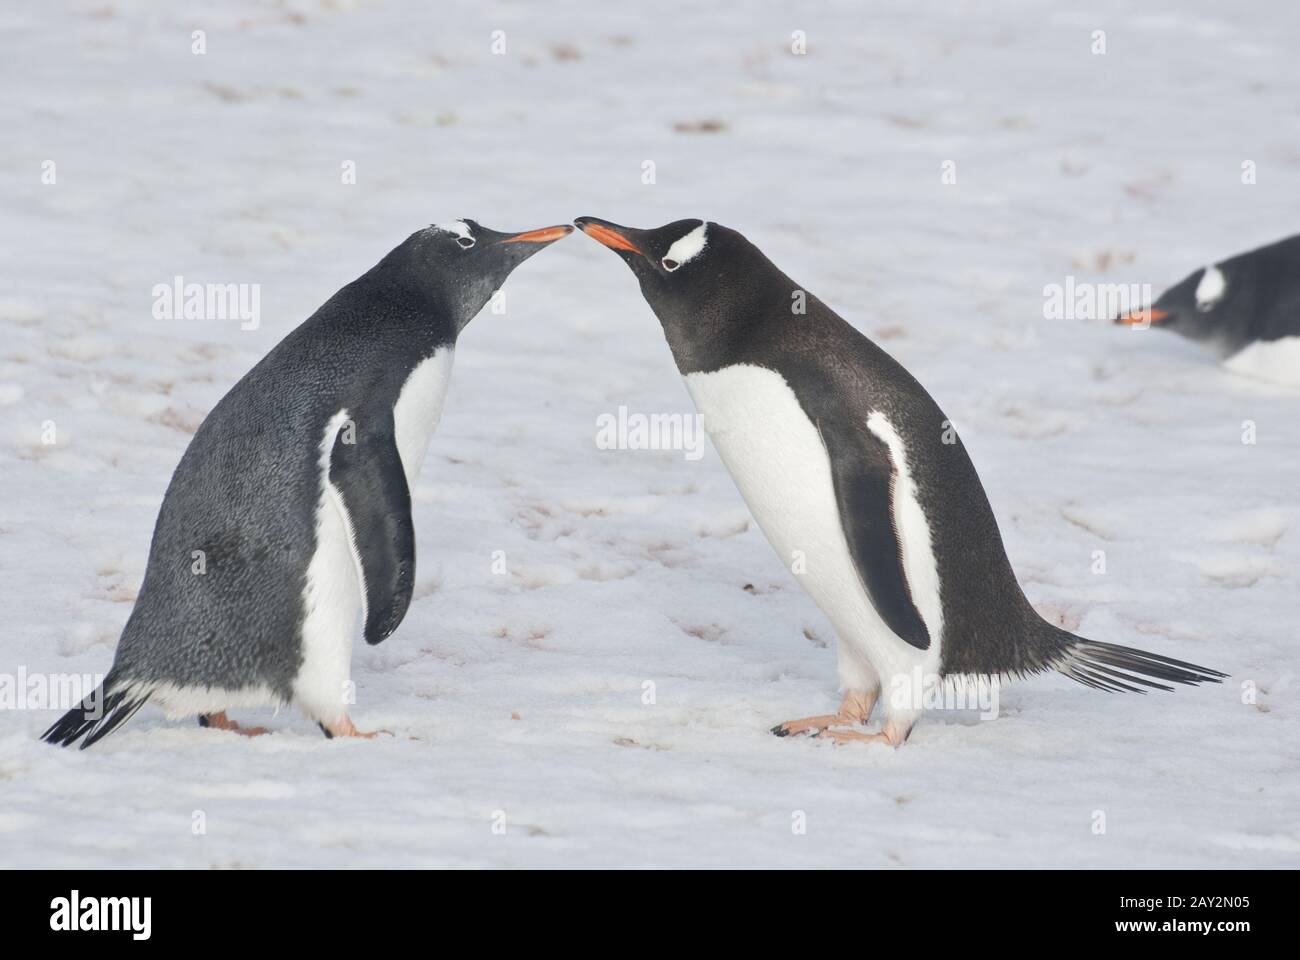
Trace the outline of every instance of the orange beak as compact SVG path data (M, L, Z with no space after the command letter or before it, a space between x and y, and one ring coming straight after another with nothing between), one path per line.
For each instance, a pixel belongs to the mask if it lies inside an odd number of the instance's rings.
M1120 316L1114 321L1116 324L1134 326L1155 324L1167 319L1169 315L1168 311L1156 308L1147 308L1127 313Z
M593 223L584 223L580 225L584 233L611 249L628 251L639 254L643 253L640 249L619 233L608 227Z
M572 232L573 227L566 225L559 225L524 232L503 238L500 242L505 243L548 243L563 238Z

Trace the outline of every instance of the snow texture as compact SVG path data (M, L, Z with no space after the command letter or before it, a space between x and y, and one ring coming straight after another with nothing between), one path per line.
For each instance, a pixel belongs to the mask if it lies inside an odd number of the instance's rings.
M493 866L1300 867L1298 391L1226 371L1211 353L1166 332L1113 327L1104 318L1044 319L1046 284L1149 283L1156 294L1194 269L1298 230L1300 6L1280 0L1240 11L1213 0L1072 3L840 4L581 4L312 2L86 3L8 5L0 16L3 223L0 239L0 672L103 673L142 578L153 522L171 472L202 417L251 365L333 293L420 226L469 216L497 230L525 230L589 214L644 228L692 216L738 228L799 281L903 361L953 418L983 477L1017 573L1035 606L1068 629L1226 670L1225 684L1143 696L1098 694L1054 675L1004 688L997 718L928 714L903 749L771 737L772 724L836 707L834 636L757 530L715 452L598 449L594 439L601 414L693 412L657 323L619 259L578 233L524 264L506 285L506 313L483 312L462 335L445 413L414 494L419 570L410 616L382 646L355 648L356 724L396 737L330 742L296 712L233 714L276 732L253 740L144 712L91 751L58 750L36 740L54 710L0 711L0 865L39 867ZM260 284L260 322L154 318L152 288L187 282Z

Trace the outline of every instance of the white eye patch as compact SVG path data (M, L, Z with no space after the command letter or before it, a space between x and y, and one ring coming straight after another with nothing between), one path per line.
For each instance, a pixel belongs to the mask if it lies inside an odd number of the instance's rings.
M705 247L707 243L706 230L707 224L703 223L680 238L671 245L661 262L665 270L672 272L698 255Z
M475 245L476 241L465 222L457 220L433 225L435 229L456 235L458 245L467 249Z
M1195 292L1195 297L1198 309L1208 311L1225 295L1227 283L1223 273L1218 267L1211 265L1205 269L1204 275L1199 282Z

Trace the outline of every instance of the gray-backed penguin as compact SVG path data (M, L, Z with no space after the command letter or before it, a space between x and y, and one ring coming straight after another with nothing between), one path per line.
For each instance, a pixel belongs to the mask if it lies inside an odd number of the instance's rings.
M786 563L803 556L796 575L836 630L839 674L845 697L837 713L780 724L772 732L825 734L839 740L881 740L898 747L907 737L926 704L913 678L943 682L972 677L999 678L1054 669L1088 686L1115 691L1220 680L1219 672L1148 652L1080 638L1043 620L1027 602L1010 567L991 508L971 460L943 412L920 384L891 357L783 273L739 232L694 218L643 231L584 216L577 226L619 255L638 278L644 297L659 318L671 351L714 444L763 532ZM851 729L868 719L884 687L881 732Z
M1168 330L1211 347L1236 372L1291 384L1300 384L1300 234L1198 269L1164 292L1150 307L1122 315L1114 321L1118 324Z
M420 229L359 278L342 288L239 381L212 410L193 437L173 476L157 518L144 580L102 687L43 734L50 743L91 745L123 723L148 701L174 717L198 714L201 724L253 734L226 718L227 709L294 703L329 736L359 736L346 711L352 645L359 617L365 641L376 645L398 628L411 600L416 565L410 494L444 403L457 337L517 265L573 228L561 225L511 235L490 230L468 219Z

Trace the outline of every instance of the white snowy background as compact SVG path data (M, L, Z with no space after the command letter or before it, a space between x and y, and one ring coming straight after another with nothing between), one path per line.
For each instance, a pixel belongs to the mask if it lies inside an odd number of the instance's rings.
M482 314L461 338L448 405L414 498L419 556L415 600L402 627L378 648L356 647L357 725L397 733L375 741L327 741L295 711L234 714L276 731L254 741L167 720L150 708L92 751L57 750L36 739L55 711L0 711L0 866L451 866L1264 867L1300 866L1299 393L1226 373L1208 353L1167 333L1118 329L1100 320L1044 320L1043 285L1066 281L1171 284L1198 266L1298 231L1300 187L1300 7L1284 0L1237 9L1216 0L1045 3L704 4L237 2L216 5L88 0L5 6L0 25L0 672L103 673L142 577L154 518L172 470L202 417L241 374L336 290L423 224L467 215L497 229L527 229L590 214L641 227L697 216L731 225L903 362L953 417L980 471L1021 583L1041 611L1085 635L1192 660L1232 674L1225 684L1143 696L1099 694L1052 675L1005 688L996 720L930 714L902 750L772 737L768 727L838 703L832 632L758 532L716 455L597 449L600 414L692 410L656 321L618 258L578 234L545 251L510 278L506 315ZM192 282L261 284L261 328L243 332L237 320L154 320L150 290L180 274ZM491 574L493 550L505 551L509 575ZM807 55L790 53L792 31L806 31Z

